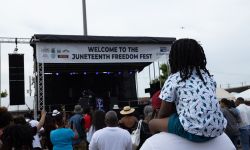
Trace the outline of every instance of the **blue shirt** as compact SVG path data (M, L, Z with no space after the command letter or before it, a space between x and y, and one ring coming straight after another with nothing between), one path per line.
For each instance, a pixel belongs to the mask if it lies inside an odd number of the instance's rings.
M86 134L84 130L84 125L82 119L83 121L83 116L80 114L76 114L72 116L69 121L70 124L73 123L77 131L79 137L78 139L73 141L74 146L75 144L79 144L83 139L86 139Z
M61 128L54 130L50 132L50 139L53 145L53 150L73 150L73 149L72 145L74 136L75 136L73 130L72 130L68 128Z

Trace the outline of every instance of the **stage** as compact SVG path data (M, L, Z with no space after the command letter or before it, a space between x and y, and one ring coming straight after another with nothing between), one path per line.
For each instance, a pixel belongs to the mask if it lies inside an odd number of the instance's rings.
M63 106L72 106L78 103L83 90L89 90L93 92L95 96L103 99L107 109L111 108L114 104L119 104L121 107L125 105L133 105L132 101L137 100L137 81L136 76L142 69L161 57L163 55L167 57L169 53L171 45L175 40L175 38L157 37L125 37L103 36L89 36L67 35L36 35L31 38L31 45L34 50L34 72L36 79L35 85L36 89L37 108L39 109Z

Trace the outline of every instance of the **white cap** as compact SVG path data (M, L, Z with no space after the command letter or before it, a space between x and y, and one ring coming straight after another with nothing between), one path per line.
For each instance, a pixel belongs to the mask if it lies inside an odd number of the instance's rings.
M52 116L55 116L61 113L56 109L54 111L53 109Z
M119 107L116 103L113 107L114 111L116 109L119 109Z

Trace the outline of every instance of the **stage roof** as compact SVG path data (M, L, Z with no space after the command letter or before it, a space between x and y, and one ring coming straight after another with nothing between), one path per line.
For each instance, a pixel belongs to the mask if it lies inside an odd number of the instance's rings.
M132 37L112 36L92 36L72 35L61 35L41 34L35 34L31 39L31 46L35 46L33 45L38 42L58 43L63 43L61 42L70 43L124 43L143 44L172 44L176 39L177 38L169 37Z

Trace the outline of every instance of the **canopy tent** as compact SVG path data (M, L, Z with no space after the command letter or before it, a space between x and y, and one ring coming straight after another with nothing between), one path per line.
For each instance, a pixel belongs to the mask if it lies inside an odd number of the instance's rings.
M221 100L223 98L231 99L235 99L235 97L231 94L225 90L221 88L217 88L216 91L216 93L217 99Z
M240 93L236 92L230 92L231 95L235 96Z
M241 97L245 99L246 100L250 100L250 89L246 90L240 93L235 96L236 98Z

